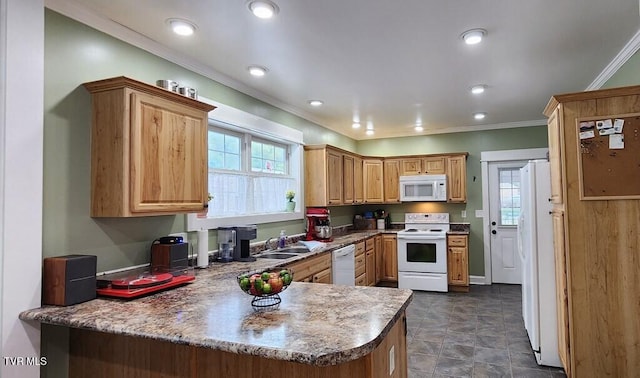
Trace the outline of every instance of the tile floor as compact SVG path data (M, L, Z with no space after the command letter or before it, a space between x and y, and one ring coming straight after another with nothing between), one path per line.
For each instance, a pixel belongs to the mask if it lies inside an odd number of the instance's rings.
M530 346L522 318L521 291L520 285L507 285L495 284L490 286L472 286L469 293L439 293L415 291L413 300L407 311L408 334L407 339L409 378L456 377L566 377L562 369L538 366Z

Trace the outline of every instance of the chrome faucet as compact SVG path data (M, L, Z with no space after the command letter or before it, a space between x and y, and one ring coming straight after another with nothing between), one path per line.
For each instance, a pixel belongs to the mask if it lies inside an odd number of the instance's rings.
M269 249L270 249L269 246L270 241L276 237L269 237L266 241L264 245L263 251L265 251Z

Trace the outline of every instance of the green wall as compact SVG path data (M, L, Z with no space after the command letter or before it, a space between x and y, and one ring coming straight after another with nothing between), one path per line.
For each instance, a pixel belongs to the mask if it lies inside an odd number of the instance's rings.
M604 84L602 88L609 88L627 86L636 85L640 85L640 52L637 51L609 80Z
M197 89L203 96L302 131L307 144L332 144L348 150L355 150L355 141L351 139L262 102L123 42L47 9L45 17L44 180L44 199L43 252L44 257L75 253L93 254L98 256L98 272L149 262L149 246L154 239L172 232L180 232L186 229L186 220L184 215L136 218L89 218L90 194L90 96L81 83L122 75L149 83L168 78ZM282 228L291 234L304 232L304 221L296 221L275 223L259 226L258 241L278 234ZM210 242L215 245L215 232L211 232Z
M471 275L484 276L484 254L483 250L482 219L475 217L475 210L482 209L482 188L480 155L481 151L490 151L547 147L547 130L545 125L533 127L433 135L359 141L357 150L358 154L376 156L393 156L458 152L468 152L467 165L467 204L427 203L409 203L381 206L390 213L393 222L403 222L404 212L449 212L451 222L469 222L471 230L469 263ZM462 209L467 211L467 218L461 218ZM371 206L365 209L370 210Z

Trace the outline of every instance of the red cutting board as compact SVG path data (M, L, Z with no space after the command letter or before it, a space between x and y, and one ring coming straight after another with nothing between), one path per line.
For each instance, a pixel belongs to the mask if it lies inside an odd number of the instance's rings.
M143 287L135 288L128 286L128 288L121 289L113 288L110 286L106 288L96 289L98 295L118 298L129 299L135 298L185 284L195 280L195 276L174 276L167 274L172 277L163 283ZM162 275L156 275L157 278Z

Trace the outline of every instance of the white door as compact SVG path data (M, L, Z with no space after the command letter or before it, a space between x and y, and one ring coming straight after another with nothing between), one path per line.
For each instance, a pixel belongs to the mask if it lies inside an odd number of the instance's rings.
M489 211L490 233L491 267L491 275L493 283L521 284L522 280L521 260L519 255L517 241L517 224L520 211L520 169L525 165L527 161L512 161L508 162L501 162L489 163Z

